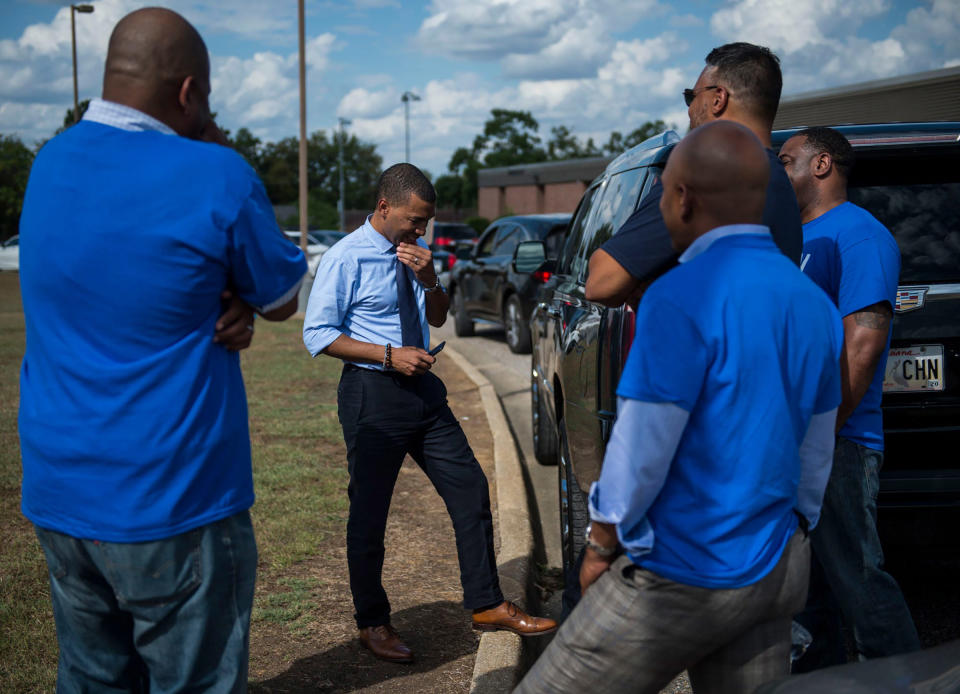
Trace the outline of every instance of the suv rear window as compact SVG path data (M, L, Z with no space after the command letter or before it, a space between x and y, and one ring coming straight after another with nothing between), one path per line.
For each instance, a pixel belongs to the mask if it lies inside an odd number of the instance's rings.
M849 189L849 196L851 201L869 211L893 233L901 252L902 264L900 284L909 284L960 281L960 183L870 186Z
M901 252L902 267L899 281L901 285L960 281L960 148L952 144L947 147L885 148L878 151L859 151L848 191L849 199L869 211L893 233Z
M433 229L434 237L442 237L451 238L455 240L469 240L477 237L476 231L470 226L461 224L441 223L435 223Z

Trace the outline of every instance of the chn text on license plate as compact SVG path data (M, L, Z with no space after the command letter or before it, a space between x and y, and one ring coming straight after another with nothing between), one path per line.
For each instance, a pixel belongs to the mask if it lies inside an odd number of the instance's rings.
M942 345L912 345L907 347L890 348L888 356L883 387L884 392L941 391L944 389L944 365Z

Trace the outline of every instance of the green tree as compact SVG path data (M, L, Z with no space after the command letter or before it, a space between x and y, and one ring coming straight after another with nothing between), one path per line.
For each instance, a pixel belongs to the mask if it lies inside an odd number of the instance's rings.
M68 108L66 112L62 125L55 132L56 135L60 134L66 130L71 126L75 124L74 113L74 108ZM88 99L84 99L78 103L79 116L77 120L82 119L82 118L89 106L90 100Z
M236 151L241 154L254 169L260 171L261 140L253 135L247 128L241 127L234 137L227 137Z
M583 145L569 128L563 125L551 127L552 138L547 142L547 157L550 161L599 156L603 153L597 148L591 137Z
M35 155L18 137L0 135L0 241L18 233L19 220L22 209L22 205L30 170Z

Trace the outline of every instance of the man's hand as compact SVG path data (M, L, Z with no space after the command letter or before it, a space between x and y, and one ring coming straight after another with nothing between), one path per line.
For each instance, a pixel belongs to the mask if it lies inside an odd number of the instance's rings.
M602 557L593 550L588 547L585 552L579 576L580 585L582 594L604 573L608 570L616 557Z
M391 362L393 369L407 376L423 374L434 364L437 359L424 350L416 347L400 347L391 349Z
M220 344L230 351L239 351L250 346L253 337L254 325L254 311L249 305L238 297L234 296L230 290L224 290L221 294L221 299L225 302L229 302L225 310L216 323L216 332L213 341Z
M213 143L228 147L232 146L229 141L212 118L209 118L205 124L198 138L202 141Z
M396 253L398 259L413 270L418 281L425 287L430 288L436 284L437 277L432 260L432 252L428 249L415 244L401 242L397 247Z

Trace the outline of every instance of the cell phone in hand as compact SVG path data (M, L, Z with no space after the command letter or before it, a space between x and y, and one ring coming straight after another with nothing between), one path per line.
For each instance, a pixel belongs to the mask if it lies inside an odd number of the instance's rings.
M435 347L427 352L432 356L436 356L444 347L446 343L443 341Z

